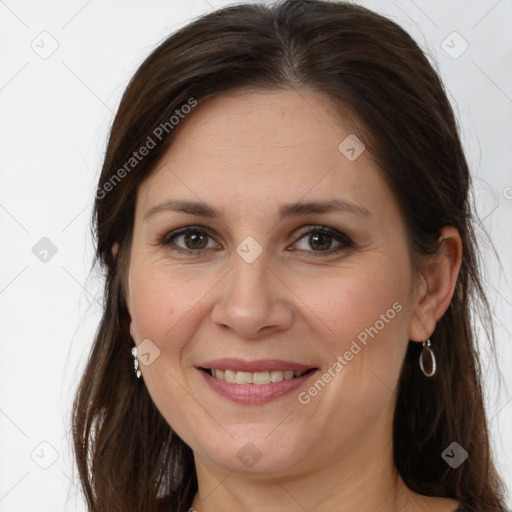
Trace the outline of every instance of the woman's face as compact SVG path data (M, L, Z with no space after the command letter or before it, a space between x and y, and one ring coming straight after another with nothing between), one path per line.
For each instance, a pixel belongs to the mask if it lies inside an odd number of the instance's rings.
M291 91L229 93L209 100L191 112L164 160L138 190L128 283L128 306L133 321L132 334L139 348L143 379L157 408L180 437L193 449L197 461L232 471L267 472L283 475L337 464L341 461L368 457L390 445L396 386L415 315L416 295L403 222L396 201L369 154L352 134L356 129L334 115L334 107L326 97L307 89Z

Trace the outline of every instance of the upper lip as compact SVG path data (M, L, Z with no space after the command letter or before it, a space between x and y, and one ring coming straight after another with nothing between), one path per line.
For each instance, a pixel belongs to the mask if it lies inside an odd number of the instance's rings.
M264 359L249 361L236 358L222 358L205 362L197 366L198 368L213 369L231 370L235 371L256 372L272 371L279 370L283 371L308 370L314 367L295 362L276 359Z

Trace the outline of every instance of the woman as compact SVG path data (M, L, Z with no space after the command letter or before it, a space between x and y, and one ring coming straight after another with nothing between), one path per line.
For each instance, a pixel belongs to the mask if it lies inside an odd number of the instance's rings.
M309 0L288 0L269 8L261 5L233 6L204 16L165 40L142 64L124 94L111 133L94 206L98 258L106 270L104 314L75 401L73 422L76 458L90 511L280 510L337 511L504 511L502 487L491 460L470 305L487 304L480 281L468 194L471 180L453 115L439 78L415 42L393 22L357 5Z

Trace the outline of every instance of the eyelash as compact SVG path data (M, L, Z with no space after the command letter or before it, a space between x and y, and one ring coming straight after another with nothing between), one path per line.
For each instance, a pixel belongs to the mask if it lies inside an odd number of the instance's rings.
M332 228L325 226L316 226L308 228L309 230L301 233L296 243L304 239L307 235L316 234L326 235L341 244L333 250L331 249L324 251L310 251L306 250L307 253L314 253L307 256L312 257L316 257L326 255L331 255L336 254L346 249L355 247L353 241L344 234ZM160 241L160 245L165 246L169 246L170 250L184 254L193 254L197 255L207 249L186 249L177 245L172 242L173 239L181 235L185 235L191 233L205 235L213 239L207 228L199 226L188 226L166 234Z

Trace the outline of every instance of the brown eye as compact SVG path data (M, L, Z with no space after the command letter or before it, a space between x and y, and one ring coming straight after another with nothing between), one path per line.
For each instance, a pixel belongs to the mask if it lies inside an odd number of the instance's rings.
M313 253L320 253L333 254L354 246L353 242L344 234L334 229L322 226L309 230L302 234L298 242L304 245L298 249Z
M189 227L166 235L162 241L161 240L162 245L168 246L172 250L189 254L194 253L200 253L203 249L217 248L219 247L213 240L211 236L205 231L201 229L193 229Z
M201 249L206 247L208 240L207 241L208 236L201 233L196 232L192 232L191 234L182 235L186 246L186 248L193 249Z
M317 249L321 251L330 249L332 242L332 238L328 236L321 233L317 233L308 236L308 241L311 247Z

